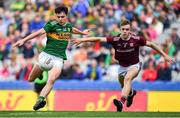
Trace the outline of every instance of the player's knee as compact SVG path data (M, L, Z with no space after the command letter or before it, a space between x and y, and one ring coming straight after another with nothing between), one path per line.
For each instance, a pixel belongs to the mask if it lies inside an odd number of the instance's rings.
M30 75L28 78L29 83L30 82L33 82L35 78L34 77Z
M125 81L127 82L133 80L129 77L125 77L124 80Z
M55 80L50 80L52 79L48 80L48 84L54 84Z

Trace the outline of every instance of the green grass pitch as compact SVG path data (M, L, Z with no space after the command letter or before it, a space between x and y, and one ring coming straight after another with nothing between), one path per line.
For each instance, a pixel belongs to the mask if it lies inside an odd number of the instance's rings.
M56 117L59 118L86 118L90 117L97 118L111 118L115 117L126 118L136 117L145 118L151 117L156 118L154 117L163 118L172 118L177 117L175 118L180 118L180 112L81 112L67 111L63 112L49 111L48 112L44 111L0 111L0 117L7 118L15 118L19 117L24 118L30 117L28 118L43 118L41 117L50 118Z

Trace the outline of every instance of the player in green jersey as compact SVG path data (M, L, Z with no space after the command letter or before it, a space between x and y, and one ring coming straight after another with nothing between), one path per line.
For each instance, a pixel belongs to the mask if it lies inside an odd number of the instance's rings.
M35 110L37 110L44 107L46 104L45 98L46 98L52 89L54 83L61 73L61 72L63 65L63 61L67 59L65 51L69 41L72 33L84 35L86 35L90 32L87 30L81 31L73 27L72 27L71 23L67 22L68 9L66 6L62 5L55 9L56 19L57 20L49 20L43 28L29 35L21 40L17 41L13 46L14 47L21 46L26 42L40 35L46 34L47 36L47 40L45 49L40 53L38 63L34 65L34 66L28 78L28 81L31 82L41 75L44 70L50 71L48 73L48 80L44 88L43 88L37 101L33 108Z

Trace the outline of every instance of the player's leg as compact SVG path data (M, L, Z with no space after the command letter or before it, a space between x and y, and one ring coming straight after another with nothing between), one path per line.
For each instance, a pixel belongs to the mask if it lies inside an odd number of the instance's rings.
M136 90L131 89L131 92L130 90L129 94L127 98L127 101L126 106L129 107L132 105L134 96L136 95ZM140 71L142 66L142 62L139 63L133 66L134 67L138 68L138 73L137 74L133 79L138 75Z
M46 84L39 84L38 88L39 87L38 97L39 97L42 90L44 88ZM46 103L47 109L49 112L49 99L47 95L46 99Z
M54 67L49 71L48 75L48 79L49 78L45 86L42 90L40 94L40 96L47 97L47 96L50 92L52 88L54 83L56 80L56 78L57 80L61 72L61 69L58 67Z
M47 111L49 111L49 99L47 95L46 100ZM42 90L45 86L47 84L42 84L41 87L41 89L38 95L39 97Z
M131 89L129 94L127 98L127 102L126 106L129 107L130 107L133 101L133 97L136 95L136 91L132 89ZM122 89L124 86L124 76L126 75L119 75L119 76L118 80L121 86Z
M122 89L124 86L124 75L120 74L119 73L118 79L119 83L121 86ZM122 111L122 109L120 105L122 105L118 103L120 102L116 99L113 100L115 106L117 107L117 111Z
M134 78L135 77L136 77L139 71L140 70L136 67L134 67L130 68L127 72L127 73L124 78L124 87L123 87L120 101L116 100L115 98L114 103L116 105L117 109L117 111L122 111L123 105L127 99L128 96L131 90L131 85L132 81Z
M43 69L41 68L51 67L51 65L49 62L47 65L47 60L48 62L50 58L51 60L50 55L46 54L48 53L42 52L41 52L38 57L38 61L33 67L33 69L32 69L28 78L29 83L30 82L34 81L34 80L42 75Z
M35 110L37 110L44 107L46 103L45 98L47 98L48 95L52 89L54 83L58 78L60 76L63 65L63 59L55 57L51 57L54 59L51 61L53 63L53 67L51 69L48 73L48 80L44 88L43 88L37 101L33 108Z
M48 76L48 80L44 88L43 88L37 101L33 108L35 110L37 110L44 107L46 103L45 98L47 98L48 95L52 89L54 83L56 79L58 79L59 76L61 72L61 69L58 67L54 67L49 71Z
M43 70L40 70L42 69L38 66L40 65L35 64L32 69L28 78L28 81L31 82L33 81L41 75L42 75Z

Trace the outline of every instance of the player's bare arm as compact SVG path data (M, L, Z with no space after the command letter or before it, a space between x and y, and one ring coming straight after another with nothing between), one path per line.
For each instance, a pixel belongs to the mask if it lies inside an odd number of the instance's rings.
M72 33L77 34L83 35L87 35L91 32L90 31L89 29L84 29L86 30L82 31L74 27L72 29Z
M175 59L170 57L165 53L164 53L162 49L154 43L149 41L146 41L146 46L150 47L155 50L160 54L162 55L165 60L171 63L174 63L175 61Z
M35 32L20 40L18 40L14 45L13 43L13 48L18 47L16 46L21 46L26 42L36 37L46 33L44 29L42 27L41 29Z
M146 46L150 47L155 50L164 57L165 60L171 63L174 63L175 61L175 59L170 57L165 53L164 53L162 49L154 43L150 41L150 39L145 30L143 30L142 32L144 39L145 37L146 42Z
M75 39L71 42L73 42L73 44L79 45L80 43L85 42L94 42L98 41L102 42L106 42L106 37L88 37L86 38Z
M150 41L150 40L149 36L148 36L146 31L144 30L142 30L142 34L144 38L148 41Z

